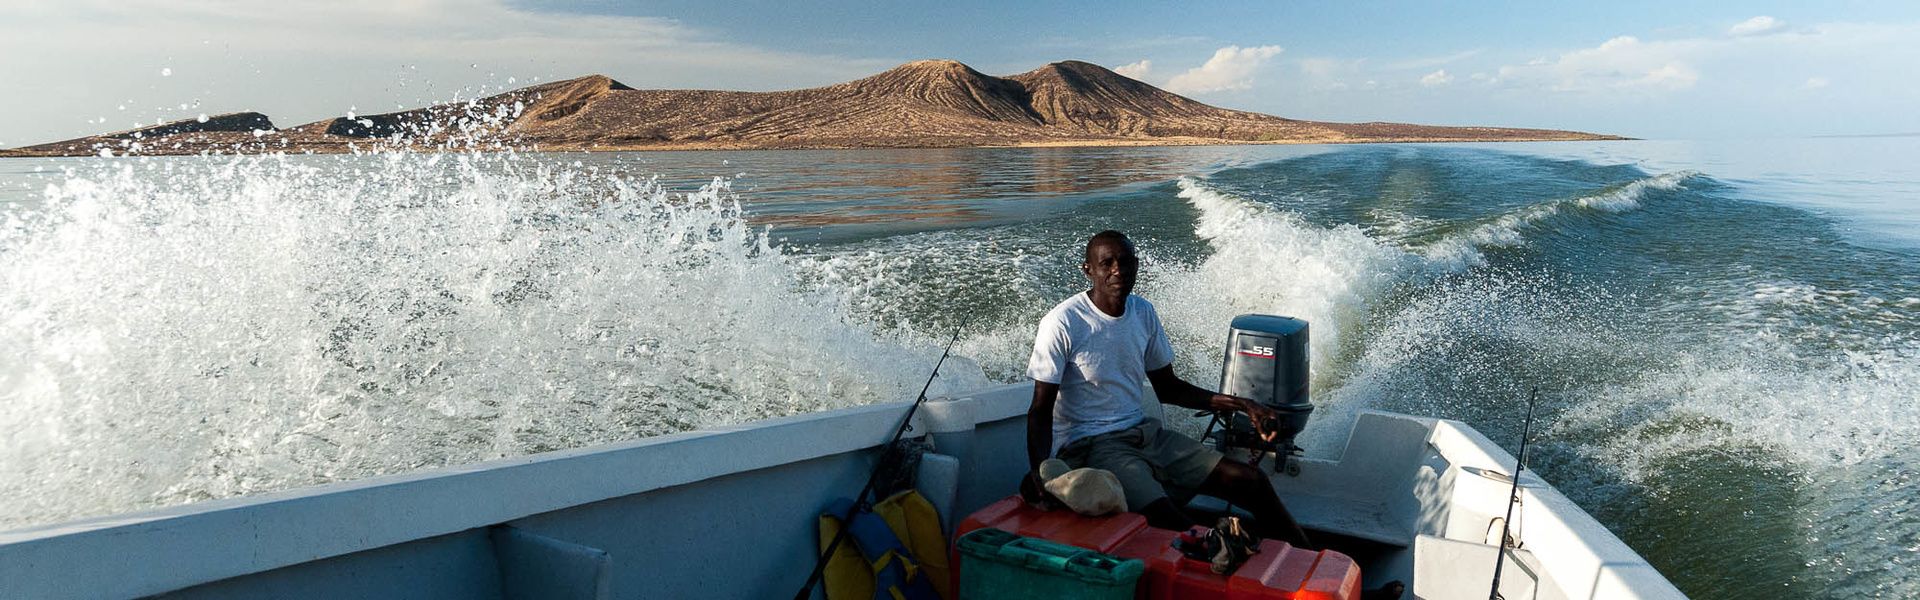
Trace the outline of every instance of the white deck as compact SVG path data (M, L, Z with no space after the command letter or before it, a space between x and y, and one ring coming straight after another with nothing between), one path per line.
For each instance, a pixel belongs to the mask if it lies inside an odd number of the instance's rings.
M785 598L804 581L816 545L812 517L832 500L858 491L876 454L910 403L901 402L783 418L736 426L0 533L0 598L268 598L304 597L513 599L526 597L633 598ZM1275 476L1276 487L1307 528L1371 542L1359 558L1369 586L1398 578L1419 598L1485 598L1495 553L1488 526L1505 511L1508 485L1462 467L1506 473L1514 459L1478 433L1458 422L1369 412L1356 421L1346 452L1336 461L1304 460L1298 476ZM1515 520L1523 549L1510 552L1502 586L1505 598L1683 598L1679 591L1610 532L1528 470ZM915 418L914 435L931 434L937 453L923 464L920 486L950 522L1011 493L1025 469L1024 422L1030 387L1006 386L927 404Z

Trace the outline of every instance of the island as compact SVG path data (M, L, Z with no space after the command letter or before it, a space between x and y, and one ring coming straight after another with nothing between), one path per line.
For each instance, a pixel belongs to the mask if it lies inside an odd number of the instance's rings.
M1629 139L1610 135L1545 129L1433 126L1382 122L1340 123L1300 120L1210 106L1084 61L1061 61L1010 77L989 76L953 60L922 60L854 81L814 88L768 92L636 89L599 74L521 88L482 98L384 114L350 115L282 129L258 112L233 113L0 151L0 156L52 156L289 153L339 153L385 149L418 150L626 151L639 150L1177 145L1312 143L1540 141Z

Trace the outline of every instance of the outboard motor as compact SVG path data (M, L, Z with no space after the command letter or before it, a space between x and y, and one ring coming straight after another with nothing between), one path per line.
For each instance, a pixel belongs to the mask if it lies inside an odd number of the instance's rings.
M1264 441L1245 413L1217 414L1216 421L1224 425L1213 436L1219 449L1239 448L1254 452L1252 460L1256 465L1261 454L1270 452L1275 455L1274 471L1279 473L1300 449L1293 443L1296 436L1303 430L1314 407L1309 400L1309 368L1308 323L1303 320L1278 316L1247 314L1232 319L1227 340L1220 393L1252 399L1278 413L1275 421L1266 425L1278 434L1272 442Z

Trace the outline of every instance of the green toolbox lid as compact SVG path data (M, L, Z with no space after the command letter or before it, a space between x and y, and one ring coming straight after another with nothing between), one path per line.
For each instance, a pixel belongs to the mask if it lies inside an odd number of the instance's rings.
M1046 573L1063 575L1091 583L1112 585L1131 584L1144 572L1144 563L1137 559L1129 559L1042 539L1022 537L996 528L989 527L976 530L961 537L956 544L962 553L977 558Z

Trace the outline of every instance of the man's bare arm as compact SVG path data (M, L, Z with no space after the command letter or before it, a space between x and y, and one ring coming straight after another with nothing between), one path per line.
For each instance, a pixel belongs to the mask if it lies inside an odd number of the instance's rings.
M1020 494L1028 502L1038 503L1043 507L1052 507L1054 502L1044 489L1037 472L1039 464L1050 457L1052 441L1052 415L1060 384L1036 380L1033 398L1027 418L1027 440L1030 468L1020 483Z
M1052 439L1051 435L1054 405L1058 396L1059 384L1035 380L1031 405L1027 417L1027 446L1030 470L1037 470L1039 464L1051 456Z
M1147 373L1157 397L1164 403L1197 410L1207 410L1225 412L1241 412L1247 414L1263 436L1271 439L1272 432L1267 431L1266 423L1275 416L1271 409L1245 398L1211 392L1182 380L1173 372L1172 364Z

